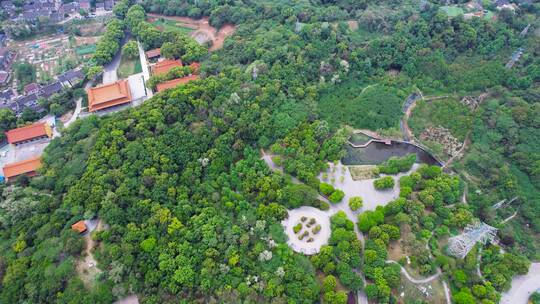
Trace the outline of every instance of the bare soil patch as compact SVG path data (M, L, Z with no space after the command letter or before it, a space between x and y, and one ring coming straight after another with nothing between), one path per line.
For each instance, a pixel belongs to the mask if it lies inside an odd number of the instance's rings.
M209 24L209 17L204 17L200 19L195 19L187 17L172 16L168 16L156 14L148 14L149 18L148 21L152 22L160 18L176 21L179 26L195 29L190 35L199 43L202 44L210 41L211 43L210 51L213 51L222 48L225 38L232 35L235 30L235 26L231 24L226 24L218 30Z
M84 235L85 245L85 257L77 262L76 268L79 275L85 286L90 288L93 287L96 278L102 271L97 266L97 262L94 257L92 251L96 245L95 241L91 238L91 233L87 233ZM100 231L104 229L103 223L100 219L97 224L96 231Z
M355 31L358 30L359 26L358 21L354 20L350 20L348 21L347 22L347 23L351 31Z

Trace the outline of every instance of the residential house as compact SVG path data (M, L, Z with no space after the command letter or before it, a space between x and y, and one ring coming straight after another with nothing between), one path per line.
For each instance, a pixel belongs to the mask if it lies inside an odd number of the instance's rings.
M105 0L104 5L105 10L107 11L111 11L113 9L114 5L114 1L112 0Z
M0 86L6 85L9 82L10 74L9 72L1 70L0 73Z
M0 48L0 69L6 70L10 70L11 65L14 60L16 56L15 52L12 51L6 48Z
M80 0L78 1L79 5L79 9L85 10L85 11L89 12L91 8L91 5L89 0Z
M96 2L95 4L95 8L96 12L104 12L105 10L105 6L103 2Z
M39 92L40 96L45 97L43 98L48 98L57 93L61 92L62 88L63 88L62 84L58 81L53 83L52 83L45 86L41 88Z
M34 94L38 94L40 89L39 85L36 83L30 83L25 86L24 89L25 94L29 95Z

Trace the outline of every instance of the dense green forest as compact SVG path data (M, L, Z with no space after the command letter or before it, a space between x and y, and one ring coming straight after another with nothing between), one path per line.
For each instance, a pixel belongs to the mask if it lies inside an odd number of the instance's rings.
M201 62L201 79L158 94L138 107L106 116L92 116L75 122L47 147L39 177L20 178L12 185L0 185L0 303L109 303L135 292L142 303L318 303L346 303L348 291L364 290L369 298L380 303L395 303L400 270L398 264L388 263L389 245L403 238L411 260L410 269L427 276L441 270L449 283L454 303L496 303L514 275L525 273L530 261L540 259L540 63L539 4L523 5L515 13L502 11L497 20L450 18L440 12L437 2L395 1L209 1L145 0L138 6L126 0L119 2L91 64L96 68L112 59L126 30L148 49L168 44L170 57ZM470 144L465 155L450 166L455 174L443 173L440 167L425 166L399 179L400 197L387 205L359 214L358 228L342 211L331 216L331 237L319 253L310 257L294 252L288 245L281 222L289 209L306 205L328 210L329 206L320 200L318 173L342 156L347 126L398 134L403 103L408 95L419 90L426 95L450 95L454 98L437 109L419 103L413 128L442 124L461 140L469 136ZM224 48L210 53L184 34L158 30L145 21L145 12L194 17L208 16L211 25L219 27L230 22L236 26L234 34L225 40ZM475 249L463 260L449 257L441 244L477 219L498 227L503 253L497 244ZM78 265L86 253L84 240L69 227L78 220L100 218L108 227L91 235L99 245L93 250L98 270L93 281L82 280ZM461 96L490 94L474 111L466 111L455 103ZM381 164L382 171L392 174L409 168L412 157ZM261 149L275 153L286 174L271 170L261 158ZM519 46L527 51L511 70L503 66ZM515 204L501 210L490 208L496 201L520 197ZM0 128L12 128L15 118L2 114ZM479 254L484 278L477 277L475 265ZM526 37L519 34L528 23L535 25ZM518 210L516 218L503 225L502 220ZM357 239L356 228L365 235L365 243ZM346 21L357 21L357 30ZM465 191L468 204L461 202Z

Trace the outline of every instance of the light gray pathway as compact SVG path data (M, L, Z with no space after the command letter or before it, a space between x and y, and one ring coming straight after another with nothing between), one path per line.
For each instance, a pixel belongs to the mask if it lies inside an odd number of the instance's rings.
M540 289L540 263L532 263L528 273L525 275L517 276L512 279L511 289L503 294L501 299L500 304L527 304L529 298L536 290Z
M329 215L329 213L316 208L307 206L303 206L292 210L288 210L288 215L287 219L283 220L282 224L288 237L287 243L294 251L310 255L317 254L320 250L321 246L326 245L331 234ZM293 227L300 222L302 217L313 218L317 221L315 225L320 225L321 229L316 235L309 234L314 239L313 242L306 242L307 236L304 240L299 240L297 234L294 232ZM304 227L302 229L299 233L301 234L306 228L306 222L302 223Z
M144 50L140 41L137 41L139 51L140 63L141 61L142 75L145 83L150 77L149 68L148 62L144 51ZM153 96L152 90L148 88L146 88L146 92L148 97L149 98Z
M76 100L76 107L74 111L74 112L70 118L64 125L66 127L67 127L73 123L79 116L81 112L82 108L82 97L81 97ZM91 80L85 84L85 90L93 86L93 81Z
M117 71L118 68L120 64L121 58L122 48L125 43L130 39L129 35L125 35L123 39L121 41L120 46L118 51L113 58L111 62L103 66L103 84L106 84L114 82L118 80Z
M398 263L395 261L391 260L387 260L386 263L390 265L390 263L399 265L402 273L407 277L407 279L413 283L417 284L421 284L428 283L438 278L441 274L441 270L437 267L437 273L429 277L421 279L416 279L411 276L404 267L403 267Z

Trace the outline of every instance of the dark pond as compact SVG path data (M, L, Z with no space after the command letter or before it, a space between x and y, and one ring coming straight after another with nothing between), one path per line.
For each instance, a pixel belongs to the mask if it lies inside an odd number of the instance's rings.
M402 157L412 153L417 153L417 162L432 165L440 165L435 158L425 151L411 144L392 141L391 145L386 145L385 143L373 141L366 148L354 148L349 145L346 145L346 154L342 159L342 163L345 165L374 165L379 164L387 160L391 157Z

